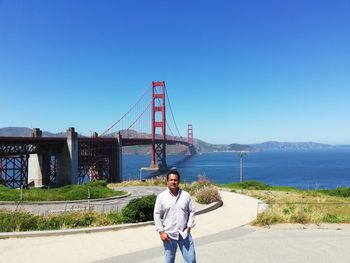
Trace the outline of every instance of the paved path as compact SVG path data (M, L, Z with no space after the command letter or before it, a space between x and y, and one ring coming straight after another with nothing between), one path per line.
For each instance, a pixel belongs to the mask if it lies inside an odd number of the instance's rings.
M19 209L23 209L31 212L37 214L53 213L57 213L65 211L87 210L90 208L99 211L118 211L128 203L132 199L143 196L147 195L156 194L156 195L165 189L165 187L149 186L150 187L144 186L140 187L118 187L113 189L117 190L128 191L131 195L130 196L118 199L105 200L97 201L91 200L89 203L87 200L83 202L70 202L68 203L64 202L36 204L30 204L22 203L19 205L11 204L13 205L0 205L0 209L4 208L12 210Z
M297 262L318 263L327 262L331 263L338 262L350 262L350 230L322 230L318 229L300 230L277 230L253 229L249 227L239 227L233 229L202 237L195 239L196 250L197 254L197 261L201 263L218 263L225 262L230 263L234 262L247 263L293 263ZM116 263L120 262L127 263L139 262L146 263L164 263L161 246L149 249L142 250L124 255L113 257L95 262L98 263ZM181 256L178 251L176 263L183 262Z
M252 198L234 193L221 192L224 205L216 210L196 217L197 224L192 233L196 245L198 262L202 263L237 262L261 262L265 263L284 262L313 262L317 263L328 262L350 262L350 230L340 230L332 229L324 230L308 229L304 230L266 229L249 227L245 225L256 216L258 201ZM65 236L43 237L0 240L0 262L12 263L23 262L35 263L46 262L83 263L90 262L107 263L111 262L120 263L136 262L151 263L163 262L161 243L153 225L144 227L105 232ZM176 262L182 262L181 255L178 253Z

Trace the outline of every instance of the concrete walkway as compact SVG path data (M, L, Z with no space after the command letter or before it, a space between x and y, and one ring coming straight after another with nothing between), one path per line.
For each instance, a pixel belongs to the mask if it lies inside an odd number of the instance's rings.
M196 217L197 224L192 233L196 246L198 262L203 263L216 262L308 262L350 262L350 230L342 230L330 229L326 230L308 229L301 230L297 229L261 229L246 226L257 214L258 200L234 193L226 192L220 192L224 201L224 205L216 210ZM114 231L66 236L40 237L19 239L8 239L0 240L0 262L12 263L23 262L62 262L66 263L73 262L106 262L136 262L151 263L163 262L161 242L153 226L142 226L144 227ZM176 262L182 262L182 256L178 253Z

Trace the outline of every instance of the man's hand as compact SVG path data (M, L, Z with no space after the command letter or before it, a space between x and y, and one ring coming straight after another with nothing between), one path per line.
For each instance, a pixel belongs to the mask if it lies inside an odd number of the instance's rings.
M160 232L159 233L160 237L163 242L170 240L169 239L168 234L166 232L162 231Z
M191 229L191 227L187 227L187 232L190 233Z

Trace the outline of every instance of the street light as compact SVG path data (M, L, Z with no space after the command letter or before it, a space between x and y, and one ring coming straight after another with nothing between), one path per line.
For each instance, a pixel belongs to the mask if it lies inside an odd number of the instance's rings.
M243 181L243 172L242 174L243 170L242 172L243 168L243 157L245 156L245 152L241 151L239 155L240 157L240 183L244 182Z

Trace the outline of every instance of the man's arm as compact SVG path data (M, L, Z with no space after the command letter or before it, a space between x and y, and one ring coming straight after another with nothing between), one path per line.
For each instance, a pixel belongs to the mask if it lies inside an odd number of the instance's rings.
M192 197L188 197L190 198L188 207L189 211L187 212L189 212L189 216L187 224L187 232L189 233L191 230L195 225L195 207L191 198Z
M167 234L164 230L164 227L162 223L162 215L161 202L158 194L156 201L153 214L156 230L159 234L162 241L165 241L169 239Z

